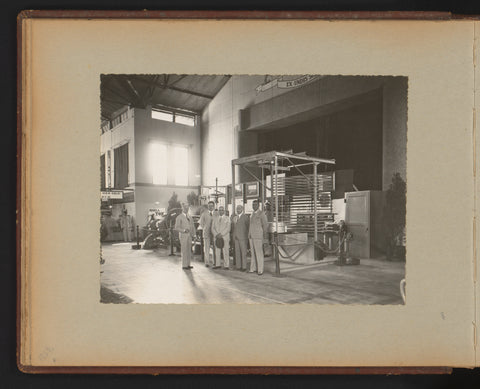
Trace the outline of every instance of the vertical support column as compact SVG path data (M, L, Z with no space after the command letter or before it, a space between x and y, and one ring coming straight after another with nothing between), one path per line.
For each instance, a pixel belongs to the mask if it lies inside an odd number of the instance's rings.
M233 162L232 163L232 187L231 191L232 201L232 216L235 216L236 209L234 208L236 207L235 200L235 189L236 183L235 170L235 166Z
M314 162L313 165L313 203L314 225L314 261L321 259L323 257L319 251L321 249L317 246L318 238L318 228L317 207L318 185L318 175L317 168L318 164ZM324 242L325 244L326 234L324 234Z
M132 245L132 249L140 249L141 247L140 243L139 242L139 227L137 224L136 229L136 244L134 245Z
M278 204L278 159L277 155L275 155L274 160L274 174L275 180L274 191L273 195L275 200L275 230L278 234L278 223L279 219ZM273 192L273 187L272 190Z
M172 221L172 220L169 221L170 225L170 229L169 227L170 235L170 252L169 256L175 256L174 251L174 225Z
M261 171L261 189L260 187L261 193L261 198L263 210L265 211L265 190L264 173L264 169L262 166Z
M317 163L314 163L313 166L313 203L314 225L314 242L318 242L318 229L317 210L317 204L318 186L317 165Z
M275 180L275 184L271 189L273 197L274 195L275 205L275 219L274 244L275 266L276 264L275 271L275 276L280 276L279 252L278 247L278 229L279 215L278 192L278 158L275 154L274 161L274 169L272 173L274 173ZM273 180L273 174L271 174L272 178Z

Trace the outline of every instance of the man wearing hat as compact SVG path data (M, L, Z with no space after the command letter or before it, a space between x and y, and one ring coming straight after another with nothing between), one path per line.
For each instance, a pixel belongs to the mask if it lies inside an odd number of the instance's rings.
M174 229L179 232L179 238L181 246L182 264L182 269L187 270L194 268L190 265L192 257L192 239L195 235L195 228L192 217L188 215L189 206L185 203L182 203L182 208L183 212L176 217L175 225Z
M219 216L213 220L212 227L212 232L215 240L216 252L216 263L214 269L220 267L220 261L222 249L224 256L224 269L229 269L229 251L230 229L231 225L230 218L225 215L225 210L223 206L220 206L218 209ZM221 240L223 240L223 249L222 244Z

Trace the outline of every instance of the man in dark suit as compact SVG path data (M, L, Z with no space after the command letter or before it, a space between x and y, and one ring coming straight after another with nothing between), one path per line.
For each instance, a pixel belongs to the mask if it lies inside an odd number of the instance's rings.
M246 271L247 269L247 247L250 221L249 216L244 213L242 205L237 205L236 210L237 214L233 218L233 235L235 251L235 259L236 269Z
M188 215L189 206L185 203L182 203L182 208L183 212L177 216L174 229L179 232L179 237L181 246L182 264L182 269L187 270L194 268L190 264L192 257L192 239L195 235L195 228L192 217Z

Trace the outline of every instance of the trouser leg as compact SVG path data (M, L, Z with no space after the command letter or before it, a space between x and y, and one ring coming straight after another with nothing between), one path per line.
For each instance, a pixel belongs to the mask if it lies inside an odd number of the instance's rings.
M257 262L257 270L259 274L262 274L264 270L264 265L263 244L263 240L261 239L254 239L253 241L255 254Z
M251 255L251 259L250 270L251 272L255 272L257 270L257 266L256 262L257 262L255 250L254 244L254 240L250 238L249 243L250 241Z
M229 249L229 237L227 236L228 237L223 237L224 241L224 246L223 250L224 256L224 267L229 268L230 264Z
M241 269L246 269L247 267L247 240L241 240L240 242L239 240L239 244L241 255L241 264L240 262Z
M210 250L210 237L204 237L204 248L205 264L211 265Z
M218 251L215 245L215 238L212 233L210 236L210 243L213 247L212 248L213 258L213 262L214 266L220 266L220 259L221 261L220 254L216 252Z
M191 247L188 241L190 239L188 235L186 236L182 236L181 239L181 245L182 263L182 267L186 267L190 266Z
M221 249L220 249L215 246L215 266L221 266Z
M242 265L242 254L240 246L240 242L238 239L234 239L235 258L235 265L236 269L241 269Z

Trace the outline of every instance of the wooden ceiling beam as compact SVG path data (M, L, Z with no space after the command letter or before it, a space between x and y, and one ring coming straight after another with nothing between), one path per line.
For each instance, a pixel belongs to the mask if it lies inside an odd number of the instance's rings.
M123 100L124 100L124 104L129 104L130 102L130 100L126 98L121 94L116 91L115 90L108 87L103 87L103 90L111 93Z
M188 90L182 88L178 88L173 86L166 86L166 89L168 89L179 92L189 94L193 96L204 98L211 100L216 96L214 96Z
M188 76L186 75L181 75L178 79L174 81L169 84L170 87L174 85L186 77Z
M149 81L142 78L143 77L133 76L135 77L131 77L137 81L153 85L156 87L164 90L167 89L175 91L182 93L188 94L193 96L205 98L210 100L214 98L215 96L204 94L202 93L175 87L170 85L171 86L169 86L165 84L152 81Z
M125 92L126 92L130 99L130 102L132 105L142 107L143 105L140 101L138 93L134 88L130 85L131 83L129 79L123 76L122 76L118 79L121 80L119 84Z

